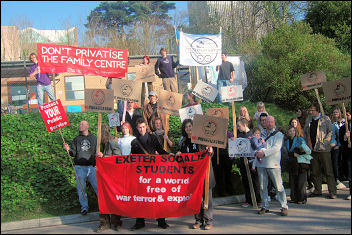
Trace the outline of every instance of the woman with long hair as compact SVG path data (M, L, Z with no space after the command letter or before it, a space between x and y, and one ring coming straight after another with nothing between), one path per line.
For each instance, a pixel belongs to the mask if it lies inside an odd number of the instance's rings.
M118 144L115 139L111 135L109 126L107 124L103 123L101 126L101 152L97 152L97 157L106 157L110 156L121 155L121 150ZM117 231L119 226L120 228L122 225L121 217L120 215L110 214L103 214L99 213L99 219L100 223L97 232L101 232L112 227Z
M128 122L124 122L122 126L121 125L122 133L122 137L118 138L118 143L122 153L122 155L129 155L131 152L131 142L137 137L133 136L133 131L131 126Z
M213 217L212 194L212 190L215 186L215 179L212 164L210 160L209 184L208 210L203 210L203 205L204 201L202 199L201 209L199 214L195 214L195 224L191 227L194 229L199 229L204 222L204 230L208 230L212 229L213 225ZM182 124L181 130L183 138L180 143L180 151L176 155L183 153L190 153L201 152L208 148L210 154L213 155L213 151L212 147L192 143L191 138L193 125L193 121L190 119L185 119ZM204 193L203 196L204 199Z
M252 119L251 119L247 109L245 106L240 106L239 111L239 115L237 119L237 121L238 121L243 118L247 120L248 122L248 127L251 131L253 128L253 124Z
M289 122L289 125L294 127L298 130L297 131L298 136L303 137L304 137L303 134L303 130L301 125L298 119L299 118L291 118Z

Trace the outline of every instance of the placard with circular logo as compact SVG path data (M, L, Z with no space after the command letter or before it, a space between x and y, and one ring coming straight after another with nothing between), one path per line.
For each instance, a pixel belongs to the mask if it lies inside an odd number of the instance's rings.
M229 156L230 158L237 157L252 157L254 156L254 152L251 147L250 139L246 138L237 138L234 140L229 139L229 149L228 147Z
M181 121L181 124L185 119L189 119L193 120L195 114L198 114L203 115L203 113L202 109L201 104L196 104L198 105L194 105L184 108L180 109L179 112L180 117Z
M302 90L307 90L321 87L322 85L322 83L326 82L326 76L324 71L316 71L318 72L313 72L307 73L301 76L301 77Z
M179 116L179 110L182 106L182 101L183 95L175 92L165 91L167 90L160 89L159 92L159 96L158 105L157 107L160 112L167 114Z
M142 82L140 81L134 81L123 79L112 79L112 88L114 92L114 98L121 100L132 100L132 101L140 103L141 101L142 86Z
M327 104L332 105L345 102L351 102L351 78L343 78L345 79L341 79L324 83L322 87L325 95Z
M219 91L212 86L200 80L199 80L196 85L193 91L192 92L194 95L210 103L212 103L215 99Z
M114 104L113 91L108 89L85 89L85 111L88 112L110 112L108 113L114 112Z

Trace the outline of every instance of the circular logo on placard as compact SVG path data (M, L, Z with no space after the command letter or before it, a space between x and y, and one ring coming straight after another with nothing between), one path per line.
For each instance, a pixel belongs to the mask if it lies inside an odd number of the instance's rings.
M228 96L232 98L236 96L236 91L234 87L230 87L228 92Z
M128 84L123 84L120 89L121 92L123 96L128 97L130 96L133 90L133 88Z
M209 86L207 87L205 87L201 89L201 93L205 96L209 96L212 92L212 88Z
M218 46L215 41L209 38L203 37L204 38L199 38L193 41L190 46L190 53L193 59L198 63L204 65L209 64L215 60L218 54L219 49Z
M167 105L169 106L173 106L174 105L176 101L175 102L175 97L172 95L170 95L167 99Z
M105 95L103 91L101 90L97 90L93 92L91 98L94 104L99 105L103 104L105 99Z
M204 127L203 125L203 130L204 134L208 136L212 136L216 133L217 127L216 122L212 120L205 122Z
M194 115L195 113L196 115L196 110L192 107L191 106L188 110L188 113L187 113L190 118L192 119Z
M248 146L245 141L241 140L238 140L236 144L236 149L237 147L238 152L243 153L248 151Z
M340 97L344 95L346 89L344 85L345 84L339 83L338 83L335 88L334 91L334 92L337 97Z

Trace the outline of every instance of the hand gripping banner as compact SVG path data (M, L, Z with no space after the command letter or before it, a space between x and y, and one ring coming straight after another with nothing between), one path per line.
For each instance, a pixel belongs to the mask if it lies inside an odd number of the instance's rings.
M115 214L123 216L141 218L162 218L177 217L195 214L200 212L204 181L208 162L210 157L207 151L197 153L183 154L179 156L173 155L148 155L142 154L124 155L98 158L96 159L97 169L98 195L100 213L105 214Z

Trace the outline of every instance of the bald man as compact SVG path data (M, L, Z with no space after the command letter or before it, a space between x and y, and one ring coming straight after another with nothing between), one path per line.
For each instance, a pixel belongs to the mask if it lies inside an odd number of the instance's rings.
M97 143L97 137L90 133L89 128L89 123L84 120L80 122L79 135L72 140L71 148L68 144L64 143L63 148L69 152L70 156L74 157L74 166L76 174L76 178L77 186L76 186L80 204L81 206L81 214L85 216L88 212L88 201L86 200L87 196L85 188L87 178L92 186L95 192L97 197L98 197L97 181L96 176L95 166L96 162L95 160ZM83 196L82 191L85 195L85 197Z
M258 173L260 188L260 192L262 203L262 207L258 213L259 214L264 214L269 212L268 191L269 176L277 192L277 198L281 205L281 210L280 215L284 216L288 216L288 209L286 196L281 174L280 159L281 161L281 149L284 135L280 131L276 131L275 126L275 118L269 115L266 119L267 128L263 131L262 136L266 136L265 141L264 148L261 149L255 152L255 155L263 161L257 163L257 169Z

